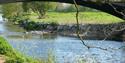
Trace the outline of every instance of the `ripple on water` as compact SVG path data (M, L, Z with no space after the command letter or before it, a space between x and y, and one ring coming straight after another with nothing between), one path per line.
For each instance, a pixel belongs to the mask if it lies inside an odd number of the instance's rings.
M54 56L55 56L58 63L67 63L65 62L73 63L77 63L83 61L87 63L125 63L125 58L124 60L125 55L124 52L125 54L125 49L121 48L120 50L119 48L125 45L125 43L121 42L109 41L91 40L85 40L85 43L90 46L94 47L96 48L90 48L89 50L84 46L83 45L81 41L75 38L66 37L58 36L56 38L47 40L44 38L39 38L39 40L37 36L37 38L28 39L20 38L16 39L12 38L7 38L7 39L12 46L16 49L17 49L25 54L30 55L28 56L34 55L34 57L41 58L47 58L48 52L51 49L54 54ZM98 47L103 48L108 50L103 50L95 47Z

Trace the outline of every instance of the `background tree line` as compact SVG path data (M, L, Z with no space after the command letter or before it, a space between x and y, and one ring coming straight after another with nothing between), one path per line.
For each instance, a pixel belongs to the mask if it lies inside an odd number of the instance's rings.
M63 3L49 2L24 2L22 3L15 3L3 4L2 6L2 10L3 16L7 18L8 19L15 18L16 20L17 17L32 13L32 12L36 13L39 17L39 19L44 18L45 18L46 14L46 12L51 12L49 11L53 12L57 11L58 12L72 12L76 11L76 9L74 5L72 4L63 4L65 3L61 4ZM86 7L79 6L79 11L97 11Z

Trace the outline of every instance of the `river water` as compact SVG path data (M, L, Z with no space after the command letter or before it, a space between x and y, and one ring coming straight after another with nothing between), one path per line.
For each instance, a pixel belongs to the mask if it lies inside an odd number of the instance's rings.
M12 25L11 23L7 22L3 22L1 17L0 24L0 30L1 36L3 36L12 46L13 47L17 50L26 55L29 56L36 58L43 59L47 59L50 55L54 57L57 63L84 63L79 61L84 61L86 63L125 63L125 48L122 46L125 46L125 43L123 42L111 41L93 40L84 40L86 45L93 47L93 48L88 49L84 46L80 40L76 38L68 37L57 35L43 35L29 34L25 34L24 31L26 31L16 25Z

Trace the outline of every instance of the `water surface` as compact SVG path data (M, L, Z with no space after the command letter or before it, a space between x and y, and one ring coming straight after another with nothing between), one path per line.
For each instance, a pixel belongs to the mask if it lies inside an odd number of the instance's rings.
M87 63L125 63L125 48L122 48L125 44L124 42L110 41L92 40L84 40L86 45L93 47L93 48L88 49L84 46L80 40L76 38L68 37L57 35L41 35L29 34L25 34L23 29L15 25L13 25L10 23L5 22L1 22L0 25L0 32L1 34L15 49L28 56L31 56L35 58L43 59L47 59L48 55L51 53L55 58L57 62L58 63L81 63L78 61L85 61Z

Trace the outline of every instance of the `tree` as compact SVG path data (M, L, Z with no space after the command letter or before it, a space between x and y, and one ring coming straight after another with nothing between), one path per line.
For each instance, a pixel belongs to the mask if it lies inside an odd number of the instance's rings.
M9 19L22 14L23 9L22 8L22 3L11 3L9 4L3 4L2 7L3 16Z
M22 4L23 12L28 12L30 8L29 3L27 2L23 2Z
M33 12L37 13L40 19L45 17L46 13L49 9L53 7L52 5L54 5L49 2L31 2L30 4L30 8L34 11Z

